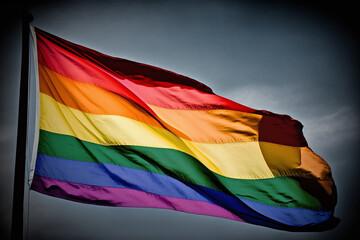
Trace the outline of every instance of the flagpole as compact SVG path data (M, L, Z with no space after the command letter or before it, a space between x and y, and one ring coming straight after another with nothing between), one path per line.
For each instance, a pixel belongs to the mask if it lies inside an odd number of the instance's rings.
M25 11L22 16L22 54L21 71L20 88L19 99L18 122L17 143L16 150L15 174L14 178L13 201L12 218L11 239L14 240L23 239L23 214L25 175L26 153L27 120L28 106L28 82L29 60L29 25L33 18L31 14Z

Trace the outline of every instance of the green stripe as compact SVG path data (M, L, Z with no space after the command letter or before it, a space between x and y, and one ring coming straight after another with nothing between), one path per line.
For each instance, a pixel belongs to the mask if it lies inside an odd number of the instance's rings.
M185 153L176 150L170 149L135 146L105 146L83 141L71 136L63 135L50 132L44 130L40 130L40 136L38 152L49 156L87 162L93 162L108 163L131 168L138 169L170 176L184 182L187 182L211 188L225 193L229 195L236 195L242 198L265 204L274 206L298 208L321 209L321 204L317 199L302 189L297 181L292 178L284 177L279 177L267 179L249 180L228 178L217 174L208 169L193 157Z

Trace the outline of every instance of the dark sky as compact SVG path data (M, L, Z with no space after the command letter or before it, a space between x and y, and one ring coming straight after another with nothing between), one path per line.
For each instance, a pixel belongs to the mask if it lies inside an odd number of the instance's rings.
M339 239L354 238L358 233L359 199L359 119L359 35L356 24L358 10L351 1L290 1L239 1L39 1L30 3L30 11L34 17L33 25L68 40L113 56L124 58L164 68L198 80L208 85L218 94L254 108L290 115L303 123L305 136L311 148L331 165L339 196L335 215L342 220L336 229L321 233L291 233L218 218L158 209L116 208L87 205L54 198L34 192L30 193L27 214L29 239L254 239ZM1 239L8 239L10 234L13 178L17 124L17 116L21 55L21 3L16 1L5 1L2 6L2 30L0 41L0 98L0 207Z

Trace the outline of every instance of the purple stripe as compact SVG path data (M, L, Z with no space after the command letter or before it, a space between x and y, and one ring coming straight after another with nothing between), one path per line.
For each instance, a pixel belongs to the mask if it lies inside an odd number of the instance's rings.
M169 197L137 190L112 187L104 187L73 183L44 177L38 175L34 175L31 189L44 194L56 197L83 203L94 204L107 206L130 207L161 208L196 214L213 216L235 220L244 222L245 221L225 209L211 203L195 200L184 199L173 197Z

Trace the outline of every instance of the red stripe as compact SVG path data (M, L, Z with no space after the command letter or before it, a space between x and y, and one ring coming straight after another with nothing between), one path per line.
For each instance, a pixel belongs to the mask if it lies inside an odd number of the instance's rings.
M87 82L118 94L131 100L142 106L146 103L161 107L173 109L228 109L237 110L245 112L254 112L255 110L232 101L212 93L211 89L196 81L186 77L164 70L154 67L122 59L111 57L92 50L69 42L49 34L37 29L37 39L39 63L64 76L77 81Z
M117 58L109 56L88 48L70 42L65 40L46 32L39 29L36 29L37 34L45 38L78 56L85 59L90 59L95 62L100 66L112 72L120 73L121 75L128 76L133 76L134 80L141 72L141 78L145 77L157 82L172 83L179 85L191 87L203 92L212 93L212 89L202 83L188 77L169 71L152 66L131 61L125 59Z
M259 124L259 141L269 142L274 143L291 146L300 147L304 147L308 146L305 138L302 132L303 125L298 121L286 115L280 115L270 113L264 114Z

